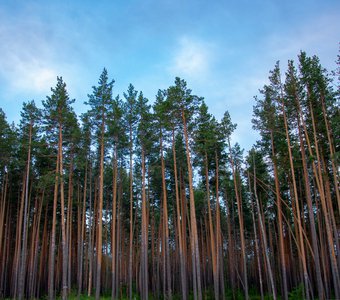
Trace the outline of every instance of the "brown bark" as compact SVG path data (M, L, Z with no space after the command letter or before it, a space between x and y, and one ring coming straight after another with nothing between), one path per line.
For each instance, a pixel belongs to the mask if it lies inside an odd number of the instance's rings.
M130 226L129 247L129 265L128 269L129 279L129 299L132 300L132 275L133 277L132 270L133 248L133 178L132 167L133 167L132 163L132 159L133 153L132 154L133 149L132 132L132 125L130 125L130 143L129 147L130 153Z
M258 197L257 192L256 173L255 162L253 162L253 166L254 186L254 193L256 204L257 211L260 227L263 244L263 250L265 254L266 262L268 273L271 289L273 295L273 299L276 300L277 296L276 295L276 290L273 273L272 270L271 263L267 249L270 249L268 248L267 237L266 232L264 224L262 211Z
M309 299L309 280L308 276L305 251L303 237L303 231L301 223L301 217L299 201L296 182L294 168L293 157L292 153L289 133L288 126L283 96L281 102L283 115L287 145L291 174L293 186L294 197L296 210L298 230L299 235L298 236L299 244L301 255L301 260L303 271L303 276L305 291L306 298ZM323 289L320 271L317 274L317 279L319 295L319 298L322 299L324 298L323 293Z
M22 245L20 265L20 270L18 288L18 298L19 300L23 299L24 295L25 285L26 261L27 253L27 228L28 200L29 183L30 171L31 152L32 132L33 122L31 119L29 127L29 133L28 150L26 166L25 179L25 188L23 192L25 194L24 199L23 223L22 240Z
M142 299L148 299L148 261L147 250L148 232L146 200L145 179L145 154L143 146L142 148L142 230L141 253L141 267L142 285L141 283L142 289Z
M251 205L251 211L253 227L254 237L255 245L255 249L257 264L259 280L260 290L261 300L265 299L264 298L263 287L263 283L262 276L260 259L259 254L259 248L257 235L256 222L255 218L254 211L253 199L250 199ZM248 171L248 178L249 190L251 196L252 194L251 185L249 173Z
M58 198L59 176L59 163L60 157L58 153L57 158L55 176L54 194L53 201L52 225L51 233L50 252L49 258L48 287L48 296L49 300L53 300L55 298L54 291L55 258L56 244L55 245L56 233L56 220L57 202Z
M186 119L184 111L182 109L182 116L183 126L186 148L186 152L188 171L189 190L190 200L190 222L192 234L191 236L193 251L194 258L193 265L195 269L196 280L197 288L197 296L198 300L202 300L201 277L200 262L200 258L198 240L197 226L194 195L193 185L193 181L191 161L190 152L189 141L187 129Z
M178 184L177 166L177 162L175 144L175 135L174 130L173 128L172 135L172 149L174 165L174 170L175 192L176 197L177 227L178 235L179 251L180 267L181 281L182 295L182 299L185 300L187 299L187 285L186 266L185 257L183 247L183 235L185 235L185 231L184 234L181 225L181 220L183 224L183 212L181 216L180 210L181 210L179 191Z
M86 160L85 173L84 181L83 194L82 208L81 219L80 240L79 238L79 258L78 285L78 299L79 299L82 292L83 284L83 269L84 261L83 263L84 253L84 242L86 214L86 208L87 188L88 167L88 160Z
M165 172L165 166L163 154L163 145L162 128L160 131L160 143L161 165L162 178L163 204L164 225L165 237L165 255L166 263L164 267L166 268L167 288L167 298L172 300L171 281L170 257L169 242L168 212L167 205L167 193L166 189Z
M112 261L111 265L112 283L112 289L111 298L114 299L117 297L116 278L116 236L117 238L116 229L117 209L117 205L116 201L117 197L117 186L118 166L117 162L118 156L118 151L117 138L115 138L115 140L116 144L114 148L113 167L113 189L112 210L112 220L111 247Z
M102 223L103 201L103 188L104 180L103 182L104 172L104 130L105 128L104 119L102 119L101 131L100 150L100 159L99 182L99 191L98 204L97 237L97 259L96 282L96 291L95 296L96 300L100 299L101 280L102 260Z
M230 161L232 169L234 185L237 203L237 207L239 220L240 240L241 240L241 251L243 266L243 280L245 296L246 300L249 300L248 287L247 271L246 258L245 246L244 229L243 218L242 209L242 205L239 193L234 162L231 152L230 138L228 136L228 143L230 155Z
M205 156L204 160L205 166L206 191L207 195L208 213L209 231L211 252L212 266L213 275L214 287L214 291L215 299L219 299L219 276L217 268L217 258L216 247L215 234L213 226L211 209L210 202L210 191L209 180L208 167L208 163L207 152L205 152Z
M225 297L224 274L223 259L223 247L222 242L221 221L220 215L219 182L219 159L217 153L217 151L215 151L215 155L216 171L215 176L216 174L216 241L217 247L216 251L217 261L217 274L219 274L220 285L221 295L222 299L226 298Z
M63 139L62 134L62 127L60 123L59 128L59 138L58 145L59 165L60 187L60 192L61 214L61 229L62 239L61 243L62 249L62 299L65 300L67 299L68 288L67 283L67 269L68 265L67 256L67 235L65 227L65 210L64 191L63 164L62 143Z
M276 198L277 211L278 221L278 234L279 240L280 258L280 262L282 274L282 285L283 285L282 289L283 295L282 295L284 299L288 299L287 273L286 268L286 261L285 250L284 237L282 217L283 214L281 204L280 187L277 168L276 155L274 145L274 141L273 132L271 129L271 139L272 159L274 171L275 190Z

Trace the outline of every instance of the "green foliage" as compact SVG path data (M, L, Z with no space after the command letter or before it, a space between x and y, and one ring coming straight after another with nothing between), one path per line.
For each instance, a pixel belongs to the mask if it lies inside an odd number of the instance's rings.
M301 284L299 285L290 292L288 296L289 299L292 300L304 299L304 288L303 284Z
M192 95L192 91L188 88L185 80L175 77L175 85L168 88L167 93L167 98L170 102L170 107L171 115L177 119L182 119L183 115L184 115L188 124L190 124L198 110L198 108L203 99L195 95Z
M75 100L70 99L66 88L66 84L61 77L57 77L57 84L55 88L51 88L52 94L51 96L47 96L42 102L44 108L43 113L43 124L45 125L45 129L51 139L55 138L58 129L61 124L66 124L69 118L73 111L71 105Z
M207 227L207 178L209 184L213 223L213 228L217 229L216 190L217 170L219 175L219 201L221 210L222 260L229 263L224 265L225 284L234 288L226 290L226 299L245 299L240 278L244 275L237 271L242 267L240 249L236 196L240 196L244 225L247 270L251 286L258 284L253 230L249 206L252 196L247 184L254 190L254 168L256 172L256 189L270 243L267 249L263 249L261 235L259 239L262 253L268 253L273 263L274 282L280 283L280 270L276 213L273 162L277 165L281 199L288 205L283 208L285 238L287 253L287 272L291 272L296 262L300 264L294 231L292 184L284 122L285 114L291 145L302 217L306 228L304 238L307 244L310 240L310 225L307 218L305 197L306 189L301 178L301 149L308 152L306 141L308 137L313 153L318 147L324 161L316 163L317 153L309 154L307 160L309 181L313 196L315 215L323 225L325 213L320 210L319 203L322 176L328 176L329 199L337 206L334 196L337 187L330 166L331 159L338 163L340 156L340 128L339 93L334 92L328 74L321 66L317 57L308 57L303 51L299 57L299 67L295 68L293 61L289 61L284 84L282 84L279 62L270 73L268 84L263 87L255 101L253 125L260 132L261 138L257 146L250 150L245 161L243 148L237 143L229 141L236 128L227 110L220 123L213 117L203 99L193 94L183 79L176 78L174 84L165 90L159 90L152 109L147 99L130 84L123 98L111 96L114 82L110 81L105 68L88 99L89 111L81 115L80 126L62 77L58 77L56 86L43 103L43 110L39 110L33 101L24 103L19 127L8 124L4 111L0 110L0 179L1 195L4 195L5 175L9 175L6 206L0 206L6 230L13 236L18 235L18 223L25 165L27 157L29 127L33 129L30 185L29 244L33 242L37 222L35 204L39 202L44 191L43 213L40 222L37 258L42 267L49 258L48 249L57 152L58 130L62 128L63 140L62 149L64 166L63 175L65 191L73 186L73 200L71 225L72 239L72 287L77 269L79 247L87 247L86 262L93 253L89 246L89 233L93 242L98 238L93 222L98 222L98 186L99 144L105 148L103 160L104 169L103 180L104 199L103 222L105 235L103 249L111 251L112 227L111 212L114 180L117 180L117 239L120 274L124 273L128 263L130 212L130 185L129 170L133 181L133 263L133 290L136 291L139 264L141 228L141 154L145 154L148 227L149 272L158 272L150 277L150 286L156 284L151 280L160 280L157 287L160 294L163 288L164 226L162 208L163 189L160 157L164 156L170 238L171 271L175 272L173 277L173 299L181 299L179 280L179 264L177 220L183 224L183 241L187 242L185 252L189 288L193 287L191 268L190 222L188 169L184 131L186 125L195 184L194 195L204 282L204 299L214 299L211 268L210 231ZM176 211L173 149L175 149L181 207L178 217ZM294 288L289 295L289 299L302 299L304 290L296 275L290 277ZM78 244L82 198L85 202L85 242ZM2 239L11 243L0 249L1 254L15 252L18 243L10 235ZM9 257L3 278L12 276L14 257ZM110 266L105 259L102 270L103 280L110 281ZM329 125L335 153L331 158L326 125ZM312 163L322 168L322 175L315 181ZM110 284L106 281L102 299L110 299ZM60 204L58 200L56 231L60 237ZM119 278L120 290L125 297L128 291L123 279ZM250 299L261 299L257 289L250 289ZM118 178L113 178L113 161L118 163ZM38 292L42 295L47 292L47 285L42 283ZM311 273L311 288L315 289L315 275ZM264 259L260 257L261 270L265 276ZM306 261L313 264L310 250ZM326 236L323 226L318 236ZM60 293L60 283L56 282L56 292ZM74 291L68 299L78 298ZM6 286L6 291L11 294L12 286ZM74 173L71 185L68 175ZM94 299L83 295L79 299ZM132 298L140 299L135 291ZM272 299L272 295L265 295L265 299ZM322 258L327 260L327 250ZM189 300L194 297L189 290ZM85 171L88 177L85 183ZM60 249L59 239L56 245ZM230 270L234 271L233 279Z
M9 167L11 163L11 160L15 157L15 153L17 141L17 134L16 129L11 126L7 123L6 116L2 109L0 107L0 147L1 151L0 160L0 176L2 176L4 171L5 171L5 168Z
M99 78L98 85L92 87L93 91L92 94L88 95L88 102L84 102L90 106L90 110L87 112L91 126L91 130L94 137L100 145L104 145L106 141L107 126L107 120L109 116L110 112L112 108L112 93L113 85L115 80L109 81L108 74L107 70L104 68Z

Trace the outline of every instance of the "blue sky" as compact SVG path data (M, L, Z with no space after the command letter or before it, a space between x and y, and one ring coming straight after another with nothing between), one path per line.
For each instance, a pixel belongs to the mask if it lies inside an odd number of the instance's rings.
M194 94L204 97L211 113L220 119L226 110L230 112L232 119L238 126L233 137L233 142L239 142L242 148L249 149L258 137L251 125L253 98L267 81L269 71L279 59L283 68L289 59L296 59L300 49L311 55L317 54L326 68L334 69L340 41L340 1L322 0L282 0L215 0L211 1L193 0L87 1L29 1L10 1L0 2L0 107L5 111L8 121L18 122L23 101L34 99L39 105L56 83L56 76L62 76L67 84L70 97L76 99L74 107L78 114L88 109L83 103L96 84L103 68L107 67L110 78L115 79L114 95L124 93L130 82L152 102L158 89L164 89L173 84L175 76L179 76L187 81Z

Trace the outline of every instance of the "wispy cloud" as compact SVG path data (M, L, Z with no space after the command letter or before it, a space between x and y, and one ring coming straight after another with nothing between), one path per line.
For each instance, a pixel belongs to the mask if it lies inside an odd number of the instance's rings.
M52 66L45 62L40 62L36 57L31 57L27 60L23 60L21 57L17 57L9 59L8 64L12 65L10 70L5 68L2 70L6 72L7 80L10 84L10 88L15 89L25 90L29 92L37 93L39 94L48 91L55 81L58 74Z
M51 50L45 39L40 36L39 26L25 23L17 24L11 24L7 22L2 22L0 30L3 43L0 44L0 75L6 81L6 86L9 91L22 90L33 93L41 93L49 89L51 83L55 80L57 73L55 68L50 61L50 56Z
M58 76L70 73L72 66L62 59L65 49L61 46L62 42L62 38L45 23L35 16L30 16L25 19L14 19L5 14L0 25L0 37L2 42L0 44L0 79L4 82L7 94L11 95L31 95L28 97L36 97L44 95L50 91L50 87L54 85Z
M180 38L178 43L177 48L171 62L170 71L171 74L177 76L182 76L188 78L196 79L203 76L204 77L209 73L211 65L213 61L213 54L212 45L206 42L196 40L192 38L186 37Z

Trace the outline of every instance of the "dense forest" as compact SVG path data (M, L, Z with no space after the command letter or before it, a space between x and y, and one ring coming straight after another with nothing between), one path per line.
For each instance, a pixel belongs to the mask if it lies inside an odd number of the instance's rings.
M8 124L4 110L0 110L0 297L16 299L86 297L121 299L302 299L340 299L340 202L339 179L340 143L340 55L333 73L325 70L317 57L301 52L296 63L290 60L282 73L278 62L269 74L269 80L254 99L253 126L260 134L260 139L247 154L232 138L236 125L226 110L221 121L210 114L203 98L195 95L184 80L177 78L167 90L159 90L152 104L131 83L122 96L114 96L114 81L104 69L86 102L87 112L77 117L65 83L61 77L38 109L33 100L23 103L20 124Z

